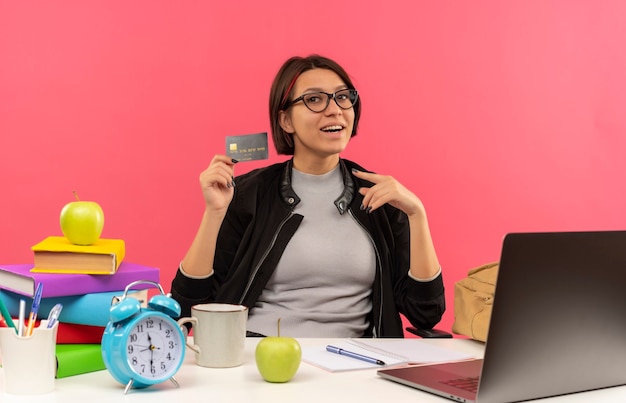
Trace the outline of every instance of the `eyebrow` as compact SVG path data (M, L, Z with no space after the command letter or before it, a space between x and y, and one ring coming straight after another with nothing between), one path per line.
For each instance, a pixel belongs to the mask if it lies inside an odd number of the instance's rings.
M324 89L323 89L319 87L309 87L311 88L304 89L302 93L305 94L305 93L316 92L325 92ZM342 85L337 86L333 92L338 91L344 89L348 89L348 87L346 84L342 84Z

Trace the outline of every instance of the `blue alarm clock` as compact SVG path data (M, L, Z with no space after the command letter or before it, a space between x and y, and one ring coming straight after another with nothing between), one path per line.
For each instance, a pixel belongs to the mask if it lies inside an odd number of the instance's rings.
M185 338L181 329L175 319L180 316L181 308L177 301L165 294L160 284L150 281L139 280L131 283L126 287L122 297L113 301L109 312L110 320L105 329L101 345L103 361L110 374L119 382L126 385L124 395L132 388L143 388L169 380L178 388L178 382L172 377L179 369L185 357ZM140 301L127 295L131 288L142 283L147 283L159 288L160 294L152 297L146 307L142 307Z

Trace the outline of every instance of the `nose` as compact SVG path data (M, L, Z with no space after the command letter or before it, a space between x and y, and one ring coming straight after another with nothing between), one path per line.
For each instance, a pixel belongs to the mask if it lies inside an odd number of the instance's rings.
M336 98L334 93L331 99L329 99L329 103L326 109L324 110L325 114L330 115L339 115L343 113L343 111L339 106Z

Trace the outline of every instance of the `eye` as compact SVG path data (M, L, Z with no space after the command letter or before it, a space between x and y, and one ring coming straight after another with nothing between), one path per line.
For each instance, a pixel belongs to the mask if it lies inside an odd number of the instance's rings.
M304 101L308 104L315 104L320 103L322 102L322 98L321 94L313 93L315 94L310 94L304 97Z

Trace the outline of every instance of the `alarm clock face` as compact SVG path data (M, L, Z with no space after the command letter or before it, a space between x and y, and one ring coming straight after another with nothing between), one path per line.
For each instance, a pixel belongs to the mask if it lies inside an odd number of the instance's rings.
M182 362L185 344L182 338L182 333L175 322L162 315L146 315L135 323L130 330L126 339L126 357L131 370L136 374L148 380L165 380L174 375Z

